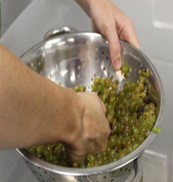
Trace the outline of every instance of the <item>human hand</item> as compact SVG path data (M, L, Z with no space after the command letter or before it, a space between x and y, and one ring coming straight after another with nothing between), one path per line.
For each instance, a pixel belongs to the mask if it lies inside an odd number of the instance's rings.
M83 92L77 94L84 105L84 109L81 126L81 131L78 136L76 140L70 145L66 145L66 149L71 158L75 161L82 162L88 154L95 154L97 153L105 150L107 146L108 139L110 132L109 124L107 119L105 115L106 110L104 105L98 96L94 93L81 93Z
M133 25L130 19L124 14L109 0L107 0L91 1L93 0L89 1L90 12L90 16L92 21L93 28L95 31L100 33L108 40L110 49L110 54L111 60L113 65L116 70L120 69L121 65L121 52L120 54L121 49L119 39L126 41L130 43L131 43L137 47L139 47L137 39L135 33Z
M81 0L76 0L91 18L93 30L99 33L100 33L108 40L110 52L110 56L112 63L113 67L118 71L121 67L121 52L120 39L130 43L137 47L139 47L139 46L132 22L131 21L122 11L115 6L111 0L85 0L87 1Z

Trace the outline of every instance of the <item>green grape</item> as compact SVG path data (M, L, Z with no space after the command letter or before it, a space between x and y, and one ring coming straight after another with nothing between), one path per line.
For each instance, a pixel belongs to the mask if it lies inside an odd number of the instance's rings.
M88 154L87 160L90 162L94 162L95 160L95 159L94 155L90 154L89 156Z
M109 144L113 149L116 145L116 137L117 136L114 135L110 136L109 140Z
M157 134L161 132L161 129L159 128L153 128L152 131Z
M126 63L122 66L121 70L124 75L124 76L126 79L129 75L131 70L130 66Z
M127 81L121 91L117 92L119 81L112 78L103 78L95 77L92 79L93 83L91 85L91 91L96 92L101 99L105 105L106 109L106 116L110 124L111 134L108 139L108 145L106 150L102 152L95 154L88 154L84 163L80 164L76 161L71 161L66 153L64 145L60 143L56 144L41 145L35 146L28 148L28 151L34 155L48 162L62 166L78 168L78 167L82 168L85 167L89 168L104 165L122 158L130 153L134 150L144 141L151 131L155 133L159 133L161 129L157 128L153 128L157 118L157 108L155 104L149 97L149 89L150 85L148 84L149 80L151 74L149 70L145 70L141 69L139 72L139 77L137 81ZM130 75L131 69L126 62L121 69L123 73L126 78ZM86 87L83 85L79 85L73 89L77 92L86 92Z

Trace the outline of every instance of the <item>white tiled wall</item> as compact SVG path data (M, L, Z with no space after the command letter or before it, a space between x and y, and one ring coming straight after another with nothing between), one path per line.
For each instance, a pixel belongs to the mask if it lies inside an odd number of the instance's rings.
M163 24L167 24L168 26L169 27L165 27L165 28L169 28L170 25L171 28L173 25L173 12L172 14L173 1L169 0L164 1L162 0L153 0L152 3L153 1L153 5L155 8L153 10L153 17L155 21L158 21L162 23Z
M5 33L1 38L1 42L7 47L11 50L13 50L16 55L19 56L35 44L43 40L45 33L51 28L56 25L61 27L64 25L72 26L76 28L81 31L86 31L91 29L91 24L89 19L81 8L76 4L74 0L33 0L16 20L8 29Z
M155 59L166 60L169 62L173 62L172 54L173 50L172 41L173 43L173 11L172 13L173 1L171 0L140 0L142 1L136 0L112 0L117 4L121 10L131 18L135 25L137 34L140 42L141 48L148 56ZM61 19L65 20L68 24L71 19L76 19L80 27L86 27L83 22L83 18L81 22L81 16L79 16L80 11L77 9L78 11L71 11L74 7L73 2L75 0L56 0L56 4L54 0L49 3L45 0L40 1L38 0L40 4L47 3L48 6L54 3L57 7L55 10L63 13L59 14L54 11L51 12L52 19L57 18L57 22L62 23ZM2 30L3 32L15 19L19 14L32 0L2 0ZM65 14L62 10L65 6L65 12L69 10L69 17L66 21ZM42 16L39 12L38 11L38 16ZM71 16L73 13L73 18ZM69 5L70 9L68 10ZM52 7L49 8L52 9ZM49 15L44 15L45 16Z
M16 18L21 12L29 3L32 0L1 0L1 7L2 15L1 19L2 25L1 24L2 28L2 34L9 26Z
M173 1L171 0L136 0L113 0L123 11L125 13L132 19L135 25L138 37L140 42L141 48L148 56L157 60L158 59L166 61L173 63L173 13L172 9L173 5Z

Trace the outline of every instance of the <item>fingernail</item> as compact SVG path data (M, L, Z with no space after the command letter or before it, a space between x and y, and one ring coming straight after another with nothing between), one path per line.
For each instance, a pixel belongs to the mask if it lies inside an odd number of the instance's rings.
M113 65L115 69L115 70L119 70L121 67L121 60L119 56L118 58L117 58L113 61Z

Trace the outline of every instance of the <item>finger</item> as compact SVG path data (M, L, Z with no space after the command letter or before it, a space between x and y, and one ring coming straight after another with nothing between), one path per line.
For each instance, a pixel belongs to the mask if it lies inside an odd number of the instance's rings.
M69 152L67 153L69 158L73 161L78 162L76 163L81 164L85 161L87 154L80 154L80 152L76 151L69 151L71 152L67 151Z
M139 44L135 31L133 24L132 25L131 21L127 22L126 24L128 28L123 28L119 36L121 40L127 41L128 42L132 44L136 47L139 48Z
M129 42L135 46L135 47L139 48L139 43L137 39L136 35L133 30L129 30L129 34L128 32L127 37L128 42ZM131 35L131 36L130 37L130 35Z
M121 48L118 35L116 30L116 26L112 26L112 24L103 26L102 32L101 30L100 32L92 21L92 27L93 31L100 33L108 40L109 46L110 56L112 64L115 70L119 70L121 67L122 62L121 59ZM112 22L114 22L113 20Z
M98 98L102 108L104 112L105 114L106 112L106 106L105 105L100 98Z
M115 25L113 28L111 25L109 29L108 27L105 31L105 36L108 41L109 45L110 55L112 64L115 69L115 70L119 70L121 67L122 62L121 61L121 48L119 39L116 29Z
M91 93L95 98L96 96L96 98L100 104L102 109L104 112L105 114L106 112L106 107L100 98L97 94L96 92L91 92Z

